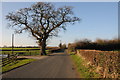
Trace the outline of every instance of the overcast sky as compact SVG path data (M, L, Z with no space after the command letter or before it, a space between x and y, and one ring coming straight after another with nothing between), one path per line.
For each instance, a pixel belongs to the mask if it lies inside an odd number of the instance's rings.
M81 21L80 22L75 24L76 25L68 25L67 27L67 31L64 32L63 29L60 33L59 31L59 37L53 37L48 43L49 46L58 46L58 45L60 42L61 39L62 43L69 43L73 42L77 39L82 39L86 38L90 39L94 41L97 38L106 39L110 39L114 38L118 36L118 3L116 2L60 2L55 2L51 4L53 4L57 7L64 6L64 5L68 6L72 6L74 7L73 10L75 16L80 17ZM9 13L7 12L16 11L21 8L29 7L33 4L35 3L31 2L3 2L2 5L2 40L2 44L0 44L1 47L1 45L3 46L5 45L10 46L11 44L11 35L15 32L11 29L8 29L7 26L7 22L5 19L5 15L6 15ZM36 42L36 40L26 33L22 33L24 34L15 34L15 46L20 46L33 45L37 45Z

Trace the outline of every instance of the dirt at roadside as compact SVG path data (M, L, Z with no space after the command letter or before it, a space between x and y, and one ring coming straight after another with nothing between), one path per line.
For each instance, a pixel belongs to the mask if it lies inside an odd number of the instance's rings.
M40 56L19 56L16 58L24 58L37 59L42 59L47 57L49 56L42 56L38 55Z

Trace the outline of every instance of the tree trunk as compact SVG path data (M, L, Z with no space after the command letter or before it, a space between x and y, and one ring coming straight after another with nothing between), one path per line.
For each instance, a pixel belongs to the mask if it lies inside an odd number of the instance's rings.
M46 40L42 42L41 45L41 50L40 51L41 55L47 55L45 49L46 51Z

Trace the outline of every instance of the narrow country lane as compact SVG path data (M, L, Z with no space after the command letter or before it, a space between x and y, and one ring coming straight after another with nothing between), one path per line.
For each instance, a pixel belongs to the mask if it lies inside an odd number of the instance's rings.
M26 65L19 68L13 70L9 72L3 74L2 77L5 78L78 78L78 75L76 70L74 66L72 61L71 60L69 55L64 53L53 53L53 54L45 58L38 60Z

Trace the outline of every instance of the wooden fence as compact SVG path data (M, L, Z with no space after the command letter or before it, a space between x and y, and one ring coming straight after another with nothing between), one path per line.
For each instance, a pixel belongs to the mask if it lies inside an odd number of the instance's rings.
M2 66L4 66L8 64L16 61L17 57L17 55L15 54L9 55L11 54L7 54L8 56L7 57L3 57L0 64Z

